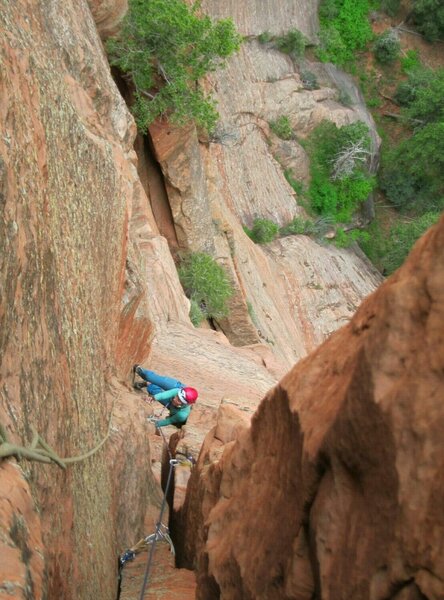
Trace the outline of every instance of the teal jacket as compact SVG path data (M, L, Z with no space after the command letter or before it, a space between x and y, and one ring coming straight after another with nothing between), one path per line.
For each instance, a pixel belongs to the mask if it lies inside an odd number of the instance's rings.
M169 417L156 421L156 427L161 427L169 425L181 426L186 423L191 410L191 405L187 404L180 407L176 407L169 402L177 395L181 388L174 388L154 395L154 399L169 409Z

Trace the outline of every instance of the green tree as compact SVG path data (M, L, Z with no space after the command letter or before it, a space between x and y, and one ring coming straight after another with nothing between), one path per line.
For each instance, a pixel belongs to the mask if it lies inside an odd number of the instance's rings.
M395 99L402 107L410 106L416 99L420 90L429 86L435 75L433 70L418 67L411 69L408 73L408 77L406 81L402 81L398 86L395 93Z
M107 49L111 64L130 76L135 88L135 99L133 110L139 128L143 131L159 116L166 115L179 124L192 120L199 126L212 130L218 117L214 102L196 85L199 79L223 65L225 59L240 47L241 39L229 18L213 22L208 16L199 14L199 1L189 6L182 0L129 0L129 9L118 36L108 40Z
M233 294L233 289L224 270L210 255L203 253L191 253L183 259L178 270L179 278L187 296L191 301L191 309L190 316L194 324L205 318L219 319L228 315L228 300Z
M444 122L429 124L416 132L413 136L404 141L385 157L380 181L382 189L386 192L387 196L398 208L409 211L413 214L420 215L425 212L444 209Z
M309 190L310 205L315 213L331 216L338 222L348 222L357 208L368 196L374 186L374 180L368 171L366 159L370 148L370 140L368 128L364 123L358 122L338 128L334 123L325 120L313 130L308 141L308 151L310 158L310 166L311 180Z
M387 196L397 207L411 212L411 214L420 215L426 212L444 209L444 68L436 71L427 70L420 75L417 70L409 76L409 82L417 82L404 92L403 99L405 106L402 113L412 128L412 133L395 148L383 153L382 169L380 175L380 183Z
M378 268L384 275L389 275L402 265L418 238L430 227L438 221L440 213L432 212L428 212L421 216L414 219L404 220L399 221L392 225L388 231L381 227L381 223L376 220L370 224L367 230L369 235L358 240L360 246L367 256Z
M405 111L405 115L410 119L414 127L423 126L429 123L439 121L444 121L444 70L443 68L432 71L433 75L424 75L422 85L418 86L415 92L414 97Z
M439 213L429 212L410 222L404 223L399 223L392 227L389 235L388 248L383 260L385 273L388 275L392 273L402 265L415 243L423 234L426 230L438 221L439 217Z
M372 40L373 34L368 19L370 5L368 0L323 0L319 8L320 24L320 35L321 43L317 54L321 60L343 65L354 60L356 51L364 49L368 41Z
M381 0L381 9L391 16L395 16L398 12L400 7L400 0Z
M400 51L400 44L399 37L393 29L389 29L379 36L377 38L374 44L374 53L377 61L383 64L387 64L394 61L398 58Z
M430 41L434 41L444 38L444 5L442 0L414 0L413 5L413 9L410 18L420 32Z

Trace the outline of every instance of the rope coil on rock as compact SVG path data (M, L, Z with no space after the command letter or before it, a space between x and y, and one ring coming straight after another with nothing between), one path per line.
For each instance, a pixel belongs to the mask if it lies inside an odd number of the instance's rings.
M30 460L47 463L53 462L61 468L65 470L67 465L87 459L98 451L104 444L110 436L111 428L112 411L109 419L107 435L91 450L79 456L61 458L51 446L45 442L35 428L31 426L33 438L29 447L26 447L10 443L5 429L0 422L0 459L14 456L18 459L24 458Z

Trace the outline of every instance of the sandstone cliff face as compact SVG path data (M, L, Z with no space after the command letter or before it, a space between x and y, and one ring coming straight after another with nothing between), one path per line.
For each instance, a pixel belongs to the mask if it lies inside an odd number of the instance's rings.
M0 141L0 224L2 305L0 315L0 355L1 359L0 420L11 443L30 445L33 426L62 457L83 454L106 436L111 415L111 443L92 457L63 471L56 466L23 461L18 469L2 462L0 473L1 499L9 511L1 521L1 553L19 559L17 565L4 561L0 589L17 598L114 598L116 590L115 578L116 558L120 546L140 533L150 491L143 480L151 480L148 441L141 425L141 409L113 378L121 363L143 352L152 333L144 285L139 277L132 291L130 282L125 283L126 258L137 253L137 247L127 240L132 201L143 193L137 177L132 144L135 132L134 123L112 81L92 16L85 2L1 2L0 21L1 86L0 115L2 134ZM116 358L122 334L127 344L132 334L131 357ZM124 514L125 493L131 496L135 512ZM143 478L130 465L137 463ZM24 490L18 502L16 489Z
M277 109L270 99L275 95L284 102L300 88L298 77L283 56L266 57L253 41L220 83L222 92L245 62L260 64L252 79L262 79L264 70L280 74L272 95L263 93L264 82L255 81L239 109L239 129L242 151L216 143L200 142L194 130L176 132L163 123L152 127L151 136L158 162L138 162L134 151L135 125L110 75L99 36L113 32L127 4L122 1L39 2L2 0L0 15L0 123L0 251L2 304L0 310L0 420L11 443L30 445L33 426L61 457L83 454L109 435L101 451L63 471L56 466L9 458L0 464L0 550L3 557L0 590L15 598L112 599L116 593L116 556L152 528L160 496L150 465L158 470L162 449L144 418L152 411L130 387L129 368L135 361L176 376L201 390L200 402L193 411L183 443L197 453L221 403L238 406L247 421L268 389L275 385L291 364L325 338L380 281L373 268L350 251L321 248L309 238L283 239L264 249L252 245L240 227L270 205L275 219L282 223L300 211L261 133ZM188 317L189 302L182 293L171 251L179 248L209 251L227 267L237 291L232 304L232 317L219 325L237 348L220 332L193 328ZM315 32L314 7L304 12L282 2L277 30L294 14L304 19L306 34ZM300 95L310 114L333 94L326 89L316 96ZM298 144L282 150L306 174L306 158ZM238 110L225 93L227 108L220 100L224 119L233 120ZM252 153L257 152L261 180L249 164ZM335 105L341 119L354 119L352 114ZM267 5L268 21L257 24L257 31L270 22L272 5ZM255 114L252 127L247 113L253 106ZM247 304L251 303L257 318L254 323ZM296 125L299 109L290 109ZM244 17L232 8L239 25Z
M289 25L298 28L311 38L315 38L318 28L317 8L319 4L318 0L309 3L298 0L290 2L283 2L277 3L272 0L246 0L242 2L217 0L204 0L202 4L203 10L217 18L232 18L243 35L257 35L265 31L275 34L280 34L289 30Z
M221 118L214 136L209 140L199 140L192 129L177 131L165 123L156 123L149 130L156 157L162 169L176 237L167 235L173 247L177 242L182 249L207 252L213 255L228 273L235 290L230 307L230 316L217 324L233 345L266 344L287 368L314 348L347 319L362 299L381 282L381 276L365 258L351 250L340 250L303 236L280 240L264 247L253 245L242 229L242 225L251 226L255 218L265 218L282 225L305 213L284 176L284 169L291 168L296 179L306 184L309 178L308 158L298 140L282 141L272 134L269 123L284 115L288 117L298 137L304 137L324 118L341 125L364 119L374 129L371 117L354 96L352 109L336 102L338 90L331 86L334 79L318 68L321 88L311 91L305 89L299 72L302 67L295 65L288 56L260 44L253 37L244 43L239 53L229 61L227 68L214 75L209 85L217 101ZM293 3L256 7L254 2L229 6L225 3L209 2L203 7L213 16L229 16L227 11L233 9L232 17L243 34L253 36L270 29L270 10L275 12L274 32L281 33L291 27L299 28L309 37L313 35L317 7L315 3L301 10ZM376 157L379 139L375 131L374 149ZM307 306L314 308L307 316ZM306 68L316 69L307 63Z
M437 600L444 597L444 477L443 409L444 379L444 281L442 269L444 254L444 218L418 243L405 265L362 304L353 319L308 357L298 363L264 399L254 416L251 425L221 448L221 436L211 431L204 444L197 469L193 474L187 501L188 528L184 532L186 561L198 567L198 598L308 600L315 596L325 600L407 598Z

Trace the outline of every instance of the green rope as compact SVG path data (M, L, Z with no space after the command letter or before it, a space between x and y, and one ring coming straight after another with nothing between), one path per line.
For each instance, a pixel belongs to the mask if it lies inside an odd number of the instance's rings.
M0 459L14 456L19 459L23 458L40 462L49 463L53 462L63 469L69 464L82 461L94 455L104 444L110 436L112 410L109 421L107 434L93 449L79 456L62 458L43 439L32 426L33 438L29 448L15 444L9 443L6 430L0 422Z

